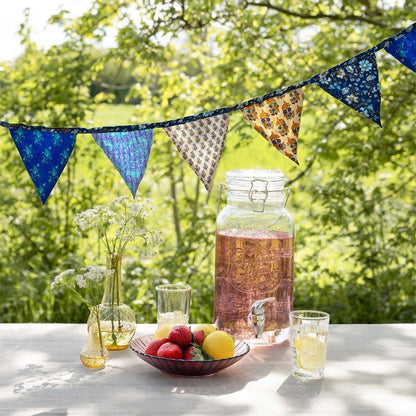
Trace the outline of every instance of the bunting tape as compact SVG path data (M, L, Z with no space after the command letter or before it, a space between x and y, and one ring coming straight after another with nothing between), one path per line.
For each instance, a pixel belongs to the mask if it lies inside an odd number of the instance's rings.
M160 122L132 125L85 128L79 127L50 127L10 123L0 120L0 126L8 128L30 177L36 188L43 204L45 204L68 161L74 147L77 134L90 134L118 171L134 198L147 166L153 142L153 130L162 127L183 158L205 186L210 191L216 169L222 153L229 123L229 113L240 110L250 125L280 152L298 165L297 150L304 92L302 88L310 84L316 84L330 95L381 126L380 113L381 96L377 63L375 53L383 48L401 63L416 73L416 22L412 25L369 49L308 79L279 90L275 90L265 95L253 98L230 107L224 107L177 119Z
M31 125L20 123L17 124L0 121L0 126L7 128L47 131L66 133L81 134L143 130L170 127L210 117L221 114L225 114L237 111L273 97L279 96L291 91L317 82L320 74L317 74L308 79L289 86L279 90L275 90L265 95L253 98L237 104L233 106L220 108L181 118L169 120L161 122L147 123L131 125L109 126L87 128L81 127L48 127L40 125ZM416 22L394 35L385 39L365 52L370 53L374 53L384 48L388 51L391 45L412 33L416 28Z

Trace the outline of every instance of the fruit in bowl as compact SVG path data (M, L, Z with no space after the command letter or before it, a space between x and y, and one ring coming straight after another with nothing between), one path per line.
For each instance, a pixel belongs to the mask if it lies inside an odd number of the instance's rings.
M171 328L166 338L161 338L153 339L146 348L144 352L147 354L160 357L176 359L195 360L224 359L233 357L235 352L235 342L233 337L226 332L218 330L212 325L203 329L197 329L193 331L186 325L176 325Z
M192 330L185 325L177 325L171 328L166 337L160 338L151 335L137 338L130 343L130 348L144 361L165 372L176 375L193 376L201 376L214 374L242 359L250 350L249 346L243 342L234 340L234 337L223 331L218 330L215 326L208 324L203 325L210 325L203 328L196 327Z

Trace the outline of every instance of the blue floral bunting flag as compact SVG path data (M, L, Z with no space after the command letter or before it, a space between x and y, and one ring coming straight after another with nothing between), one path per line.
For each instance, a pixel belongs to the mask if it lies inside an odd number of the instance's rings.
M34 130L16 129L9 129L12 138L18 150L24 164L37 190L43 204L45 204L50 194L66 165L75 145L76 138L76 134Z
M181 155L202 182L208 191L211 189L213 178L221 156L228 128L229 120L229 114L218 115L199 120L193 121L183 124L164 128L164 130L174 144Z
M414 28L411 32L395 41L388 46L385 47L386 50L400 62L416 73L416 31Z
M118 171L127 185L134 199L139 185L144 175L148 162L153 142L153 129L143 130L99 133L91 133L94 139Z
M380 108L381 96L376 58L374 52L364 52L349 59L315 76L313 80L315 82L328 93L381 126L380 115Z

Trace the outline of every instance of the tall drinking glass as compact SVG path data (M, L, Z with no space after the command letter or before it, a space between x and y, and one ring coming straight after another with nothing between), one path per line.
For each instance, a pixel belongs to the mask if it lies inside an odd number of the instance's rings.
M327 341L330 316L327 312L308 310L298 310L290 312L289 316L290 328L290 341L292 361L292 374L303 379L318 379L323 378L325 366L327 347Z
M189 311L191 291L191 287L186 284L179 284L164 284L156 286L157 298L157 318L158 328L165 326L172 326L178 324L182 324L187 325L189 320Z

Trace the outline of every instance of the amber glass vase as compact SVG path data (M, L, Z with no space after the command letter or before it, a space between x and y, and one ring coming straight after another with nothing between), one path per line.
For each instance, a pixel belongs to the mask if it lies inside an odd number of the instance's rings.
M109 355L109 354L104 344L100 328L100 306L95 306L90 308L90 313L87 325L88 329L88 335L83 349L80 354L80 360L86 367L93 368L99 368L104 367Z
M136 331L136 323L134 313L130 307L123 302L121 273L122 261L122 254L107 254L106 261L106 273L104 290L104 294L102 300L100 313L101 331L105 346L109 350L121 350L127 348Z

